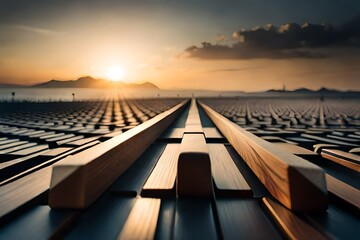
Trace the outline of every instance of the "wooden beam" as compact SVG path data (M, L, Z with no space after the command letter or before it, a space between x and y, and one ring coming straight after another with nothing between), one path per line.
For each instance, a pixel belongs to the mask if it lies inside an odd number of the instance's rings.
M340 150L325 149L321 149L321 156L327 159L343 166L350 169L360 173L360 156L350 153L344 152Z
M242 175L231 157L229 153L223 144L208 144L209 153L210 155L212 175L213 176L216 188L219 190L219 195L237 196L248 197L252 197L252 191L248 184Z
M76 208L80 209L85 208L95 201L134 161L159 137L164 130L166 130L182 111L188 101L184 101L167 111L160 114L138 126L120 135L91 148L63 160L54 165L53 170L49 195L49 206L53 208Z
M324 235L290 211L274 201L268 198L262 198L263 202L268 210L284 233L291 239L328 239L328 237Z
M274 145L248 132L216 112L204 104L200 104L213 122L248 165L259 179L273 196L281 202L286 207L294 211L325 210L328 205L327 191L324 170L317 166L294 155L280 149Z
M119 240L136 239L154 239L160 208L161 201L160 199L146 198L141 198L136 201L134 208L131 211L129 216L124 226L117 239Z
M332 196L338 199L339 201L340 199L343 205L344 203L349 206L353 209L358 213L360 213L360 190L353 187L345 183L330 175L326 174L326 178L328 187L328 191L330 192L330 197Z
M142 196L154 196L158 195L163 196L167 195L175 187L175 183L177 172L177 165L179 156L180 144L168 144L165 149L148 179L143 187L142 192Z

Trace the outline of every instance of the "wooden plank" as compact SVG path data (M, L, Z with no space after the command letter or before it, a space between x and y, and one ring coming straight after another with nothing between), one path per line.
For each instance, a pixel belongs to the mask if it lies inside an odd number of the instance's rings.
M25 148L33 147L34 146L38 144L36 143L26 143L28 144L24 144L9 148L5 149L0 151L0 154L4 154L13 152L24 149Z
M206 138L213 138L220 139L224 139L224 136L215 128L209 127L205 127L207 128L203 128L204 133Z
M340 199L342 204L346 204L352 207L355 211L360 212L360 190L353 187L335 178L330 175L326 174L326 178L327 182L328 190L331 193L330 196L334 196L335 198Z
M141 193L144 184L148 178L166 146L166 144L160 142L153 145L146 150L143 154L135 163L130 166L128 170L117 179L111 187L110 190L113 193L117 195L131 196L135 196Z
M28 143L27 141L17 141L15 142L14 142L6 144L0 146L0 151L5 149L21 145Z
M180 153L178 161L178 168L176 185L177 191L177 196L200 197L212 197L212 188L211 165L205 138L203 134L184 134L181 144L180 149Z
M324 148L331 149L335 149L342 148L338 145L330 144L315 144L314 146L313 144L314 151L315 153L320 154L322 149Z
M335 149L324 149L323 148L322 153L334 156L344 160L352 162L356 164L360 164L360 156L355 154L350 153Z
M321 154L321 156L327 159L357 172L360 172L360 164L356 163L356 157L359 158L357 155L349 153L348 154L347 156L339 154L339 151L328 149L322 149ZM351 155L357 156L352 158L351 158ZM351 160L351 162L349 158L353 159Z
M51 186L49 196L49 206L56 208L85 208L97 199L123 172L128 169L133 162L149 147L152 142L158 138L161 134L176 118L181 112L188 101L184 101L171 109L158 115L138 126L120 135L102 143L94 147L67 158L55 164L53 170Z
M141 198L136 201L134 208L131 211L129 216L122 230L117 239L121 240L136 239L153 239L155 234L156 227L159 213L161 201L160 199L148 198Z
M285 234L291 239L328 239L328 237L321 233L313 227L307 223L290 211L274 201L269 198L262 198L263 202L268 210Z
M42 169L17 180L0 187L0 193L1 206L0 211L0 218L1 218L23 205L29 202L38 196L46 192L50 186L51 172L51 167L47 167Z
M25 149L20 150L15 152L10 153L10 155L19 156L17 157L29 155L34 153L48 149L48 145L39 145Z
M168 144L165 149L152 172L148 179L143 187L142 194L144 196L167 196L175 186L175 182L177 173L177 165L179 156L180 144Z
M295 211L322 210L326 209L328 205L326 184L324 171L317 166L294 155L284 151L278 148L272 144L248 132L219 114L206 105L200 104L217 127L228 140L272 195L288 208Z
M201 126L201 122L200 117L197 106L196 100L193 98L191 101L190 110L189 108L188 116L186 121L185 126L192 125L196 125Z
M56 145L59 146L60 146L69 142L71 142L82 139L85 137L81 135L78 136L76 136L62 140L56 142Z
M354 148L349 151L349 152L353 154L360 155L360 147L356 148Z
M66 236L65 239L73 240L84 239L94 240L101 239L116 239L125 223L137 199L133 197L122 197L116 196L109 194L105 194L97 200L90 208L82 212L80 218L71 230Z
M203 133L203 129L201 125L202 124L187 124L184 130L184 133Z
M314 152L309 150L305 148L303 148L297 145L286 143L271 143L273 144L282 149L284 149L283 150L295 155L308 160L308 159L312 159L317 158L320 156Z
M355 147L358 145L350 143L349 143L342 141L329 138L321 137L308 134L301 134L301 137L303 137L318 141L323 143L327 143L341 146L350 147Z
M170 128L164 132L160 137L160 139L164 139L169 140L179 139L181 140L183 136L184 132L184 128Z
M266 216L259 204L258 200L252 199L241 200L229 199L216 199L216 207L219 219L219 223L221 228L222 238L226 240L239 239L282 239L281 233L278 233L276 229L271 222Z
M66 147L58 147L60 148L53 149L39 155L40 156L50 157L54 157L64 153L74 148Z
M74 140L76 141L66 143L65 146L74 146L74 147L83 145L88 143L99 139L99 137L88 137L90 138L85 138L78 140Z
M217 190L220 190L217 195L222 196L224 195L229 196L233 196L252 197L252 191L248 184L242 175L231 157L229 153L223 144L207 144L208 148L210 157L211 165L211 170Z

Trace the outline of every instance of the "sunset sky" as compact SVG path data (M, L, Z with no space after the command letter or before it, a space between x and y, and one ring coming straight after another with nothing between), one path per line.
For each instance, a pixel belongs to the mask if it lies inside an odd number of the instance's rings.
M101 78L110 78L115 74L121 77L121 81L132 82L150 81L161 88L259 91L271 88L281 88L284 83L288 89L303 87L314 89L323 87L360 90L360 0L301 0L297 1L281 0L276 1L262 0L192 0L121 0L61 0L0 0L0 83L32 84L54 79L67 80L86 75Z

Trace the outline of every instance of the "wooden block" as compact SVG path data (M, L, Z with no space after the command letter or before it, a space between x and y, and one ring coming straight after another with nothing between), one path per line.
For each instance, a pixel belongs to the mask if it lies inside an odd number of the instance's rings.
M321 156L336 163L353 170L357 172L360 172L360 156L358 156L354 154L344 152L339 150L323 149L322 148L321 155Z
M121 174L127 170L130 166L162 133L176 118L181 112L186 104L186 100L167 111L160 114L138 126L120 135L102 143L94 147L62 160L54 165L50 190L49 195L49 206L53 208L85 208L97 199Z
M277 232L276 228L267 217L261 208L257 199L235 199L217 199L215 203L217 211L222 234L222 239L281 239L281 235Z
M353 187L335 178L330 175L326 174L326 178L327 182L328 190L330 192L330 196L334 196L335 198L340 199L342 204L346 204L352 207L355 211L360 212L360 190Z
M178 168L176 186L177 184L177 195L183 197L181 196L194 197L212 197L212 188L211 165L207 147L206 144L205 139L203 134L184 134L184 136L181 143L179 159L178 160Z
M274 145L248 132L219 114L204 104L201 105L207 114L217 127L228 140L229 142L244 160L272 195L288 208L295 211L326 210L328 205L326 183L324 170L315 165L296 156L280 149Z
M252 197L252 191L248 184L242 175L231 157L229 153L223 144L208 144L209 153L211 162L211 170L214 180L216 187L219 191L219 195L230 195L248 197Z
M284 233L291 239L328 239L328 237L324 235L290 211L274 201L269 198L262 198L263 202L268 210Z
M155 232L159 213L161 200L160 199L146 198L141 198L136 201L134 208L131 211L129 216L122 230L117 239L122 240L135 239L133 240L142 239L154 239Z
M58 150L55 149L50 151L47 149L26 155L20 158L14 159L5 163L0 165L1 173L1 185L6 184L16 179L20 178L37 170L50 165L71 154L74 154L85 149L93 146L100 142L95 141L74 149L65 148L61 148Z
M167 193L171 192L174 187L177 173L177 168L178 160L179 156L180 144L168 144L165 149L152 172L148 179L143 187L142 194L144 196L161 196L168 195Z

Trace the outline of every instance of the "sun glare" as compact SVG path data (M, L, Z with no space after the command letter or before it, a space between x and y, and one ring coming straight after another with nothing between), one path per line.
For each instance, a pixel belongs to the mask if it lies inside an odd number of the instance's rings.
M106 76L109 80L114 81L119 81L124 79L125 75L125 71L121 66L115 65L110 67L109 67L106 72Z

